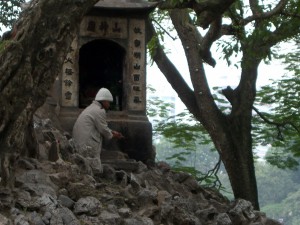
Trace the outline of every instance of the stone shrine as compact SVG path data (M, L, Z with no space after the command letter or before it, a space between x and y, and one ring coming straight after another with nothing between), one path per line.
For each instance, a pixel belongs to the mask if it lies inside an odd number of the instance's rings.
M71 132L76 119L82 110L90 104L94 99L97 92L101 87L105 87L109 89L113 95L114 101L111 105L111 110L107 112L107 116L110 128L117 130L123 133L126 139L119 141L112 141L103 145L106 150L120 150L128 154L129 157L145 162L149 159L153 158L152 135L152 127L146 115L146 31L145 26L149 14L155 7L157 3L151 3L140 0L100 0L93 8L81 21L79 32L70 47L63 65L62 72L55 82L52 96L56 99L60 106L59 115L60 122L65 130Z

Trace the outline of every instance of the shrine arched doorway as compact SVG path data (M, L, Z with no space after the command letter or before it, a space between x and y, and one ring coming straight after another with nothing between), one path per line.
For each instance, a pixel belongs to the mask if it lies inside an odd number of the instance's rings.
M98 39L87 43L82 46L79 51L79 107L84 108L90 104L93 101L98 90L102 87L108 88L111 92L114 98L114 102L110 105L112 110L122 110L123 108L122 101L123 103L123 77L125 61L125 50L118 44L112 41L103 39Z

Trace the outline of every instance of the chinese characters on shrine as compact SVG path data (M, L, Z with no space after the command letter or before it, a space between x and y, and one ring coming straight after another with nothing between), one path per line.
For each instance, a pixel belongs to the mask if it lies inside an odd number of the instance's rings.
M145 35L145 23L144 19L116 17L94 16L87 16L81 21L79 35L73 42L66 56L63 67L61 81L62 90L61 97L62 106L71 106L78 107L79 91L79 67L78 62L80 47L87 42L100 39L107 39L118 43L126 50L126 56L123 70L123 84L124 82L123 92L126 92L126 109L133 111L145 111L146 105L146 72Z
M77 39L75 39L72 43L67 53L67 55L65 59L62 71L62 95L61 100L62 106L76 106L78 101L77 98L76 94L78 91L78 84L77 86L78 81L77 68L78 68L75 57L77 46Z
M130 103L129 105L131 110L143 110L145 107L146 96L145 95L146 90L145 89L145 81L146 83L145 74L145 33L144 35L145 29L145 24L143 20L134 19L130 20L129 33L129 46L130 62L129 73L131 77L130 80L131 86L130 95Z
M100 17L88 16L83 19L80 29L81 29L81 33L85 35L85 36L96 37L119 38L123 39L127 38L127 20L126 18L122 18Z

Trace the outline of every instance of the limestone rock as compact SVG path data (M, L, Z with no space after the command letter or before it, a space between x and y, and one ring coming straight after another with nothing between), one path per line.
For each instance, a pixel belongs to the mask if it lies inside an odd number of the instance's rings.
M112 213L108 211L104 210L105 211L102 211L99 217L101 222L102 220L104 224L106 224L115 225L120 224L121 218L119 214L117 213Z
M101 202L97 199L95 197L89 196L87 197L81 198L75 203L74 208L74 213L78 215L83 214L94 216L99 214L99 211L102 206Z
M67 196L63 195L60 195L58 198L58 200L62 206L66 207L67 208L72 209L75 203L72 199Z
M243 199L239 199L231 202L223 196L216 190L202 187L190 174L181 172L174 172L167 164L161 163L150 168L140 162L124 157L118 153L114 152L118 159L114 159L108 155L103 166L103 174L94 173L91 163L84 157L76 153L71 140L66 134L54 128L50 120L40 120L35 127L39 130L38 138L39 146L49 150L49 141L60 140L60 144L57 149L55 158L49 157L49 152L45 151L40 159L25 158L21 157L17 163L15 183L14 189L0 187L0 224L7 225L122 225L184 225L188 224L201 225L277 225L281 223L268 218L264 213L254 210L251 204Z
M1 214L0 215L0 223L3 225L11 225L12 224L11 220Z
M154 225L153 221L149 218L144 218L143 216L142 218L136 217L138 218L125 219L124 221L124 225Z

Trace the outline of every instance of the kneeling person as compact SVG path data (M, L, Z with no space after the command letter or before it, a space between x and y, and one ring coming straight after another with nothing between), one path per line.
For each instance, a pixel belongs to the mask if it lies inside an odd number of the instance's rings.
M113 102L113 97L109 90L105 88L101 88L98 92L96 96L94 101L80 114L75 123L73 129L73 137L80 154L88 160L92 169L93 169L94 174L102 173L102 169L100 157L102 146L103 138L109 140L113 138L121 139L123 136L122 134L116 131L111 130L108 126L106 118L106 110L108 110L110 106L110 102Z

